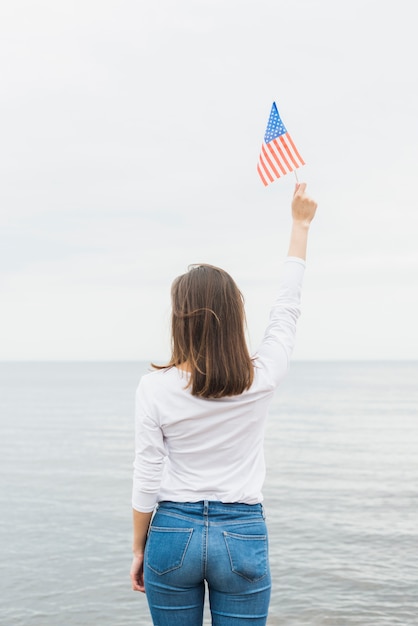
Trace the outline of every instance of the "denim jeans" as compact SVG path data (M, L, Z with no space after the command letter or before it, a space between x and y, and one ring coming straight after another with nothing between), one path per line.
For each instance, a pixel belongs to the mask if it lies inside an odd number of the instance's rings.
M268 554L268 540L262 504L229 504L213 501L203 501L195 503L161 502L152 521L146 546L144 568L145 588L154 626L202 626L206 580L213 626L265 626L270 598L271 582Z

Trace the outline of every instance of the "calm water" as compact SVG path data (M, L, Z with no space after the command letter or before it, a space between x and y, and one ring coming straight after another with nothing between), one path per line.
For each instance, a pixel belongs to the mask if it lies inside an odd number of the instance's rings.
M269 526L274 587L269 626L371 626L418 625L418 363L294 363L272 406L266 444L269 469L264 492ZM133 399L137 381L147 364L119 363L4 364L0 364L0 510L0 626L93 626L152 626L144 596L131 592L129 578L131 535L130 491L133 454Z

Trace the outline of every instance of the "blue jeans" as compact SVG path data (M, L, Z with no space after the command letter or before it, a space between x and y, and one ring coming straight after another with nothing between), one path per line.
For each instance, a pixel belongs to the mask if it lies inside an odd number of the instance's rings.
M203 501L195 503L161 502L152 521L146 546L144 565L145 588L154 626L202 626L206 579L213 626L265 626L269 607L271 582L268 554L268 538L262 505L229 504L213 501Z

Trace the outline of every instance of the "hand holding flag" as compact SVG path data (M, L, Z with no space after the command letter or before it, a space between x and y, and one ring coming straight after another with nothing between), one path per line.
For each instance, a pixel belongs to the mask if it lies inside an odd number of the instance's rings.
M277 179L295 170L305 163L296 148L294 143L286 129L281 119L275 102L273 102L258 163L257 170L262 181L265 186Z

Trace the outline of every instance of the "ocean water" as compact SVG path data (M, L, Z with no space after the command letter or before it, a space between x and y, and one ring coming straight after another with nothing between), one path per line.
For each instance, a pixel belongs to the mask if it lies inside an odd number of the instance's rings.
M272 404L266 439L268 470L264 492L269 530L273 587L269 626L418 626L418 362L295 362ZM131 482L133 451L133 406L136 383L146 368L146 363L1 363L0 368L0 626L114 626L152 626L144 595L131 592L129 577L131 554Z

